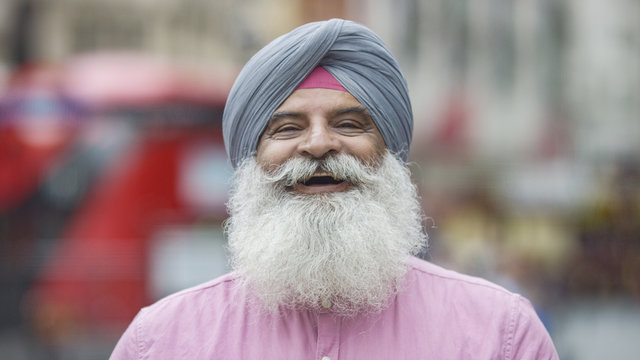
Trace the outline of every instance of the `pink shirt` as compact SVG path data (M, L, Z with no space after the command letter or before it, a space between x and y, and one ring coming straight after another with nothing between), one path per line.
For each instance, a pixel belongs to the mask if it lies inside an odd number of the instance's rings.
M329 312L293 311L278 317L269 316L258 311L245 289L237 285L233 274L229 274L199 286L179 292L141 310L119 341L110 359L308 359L327 360L352 359L558 359L557 353L548 334L531 305L527 300L485 280L459 274L418 259L412 259L405 286L383 313L349 319L339 318Z

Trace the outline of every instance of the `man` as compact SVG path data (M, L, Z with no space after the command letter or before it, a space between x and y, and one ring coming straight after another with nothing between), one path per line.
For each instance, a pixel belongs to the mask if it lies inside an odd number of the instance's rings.
M406 83L395 60L377 35L359 24L338 19L304 25L280 37L258 52L239 74L228 99L223 120L225 144L236 174L229 204L230 217L226 225L233 273L168 297L142 310L122 337L112 355L114 359L558 359L552 341L527 300L487 281L454 273L413 257L427 245L422 226L423 215L406 164L413 122Z

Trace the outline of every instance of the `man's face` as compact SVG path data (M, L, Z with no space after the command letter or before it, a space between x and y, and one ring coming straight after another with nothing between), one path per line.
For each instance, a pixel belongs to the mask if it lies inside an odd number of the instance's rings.
M331 155L343 153L354 156L364 163L369 164L378 163L385 149L384 140L367 111L352 95L347 92L331 89L316 88L312 89L300 89L293 92L274 113L258 143L256 161L265 170L273 169L292 157L305 157L321 159ZM312 178L295 185L292 191L305 194L314 194L349 190L350 184L346 181L331 178L331 174L317 172Z

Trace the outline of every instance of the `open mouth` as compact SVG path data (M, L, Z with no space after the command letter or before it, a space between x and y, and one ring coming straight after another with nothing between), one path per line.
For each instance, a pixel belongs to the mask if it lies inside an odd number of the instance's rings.
M345 181L343 180L334 178L334 177L326 175L322 176L313 176L309 178L302 182L303 185L308 186L336 185Z
M302 193L316 193L340 191L345 191L349 186L349 182L344 179L337 178L326 172L317 172L309 177L300 181L295 188L298 191Z

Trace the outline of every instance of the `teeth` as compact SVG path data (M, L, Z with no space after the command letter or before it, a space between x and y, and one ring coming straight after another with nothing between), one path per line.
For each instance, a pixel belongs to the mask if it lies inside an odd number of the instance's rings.
M332 174L327 172L318 172L314 174L313 173L312 177L329 176L335 179L337 178Z
M318 171L313 174L303 179L304 183L312 178L316 177L329 176L336 180L338 179L334 176L334 175L327 172L322 171Z
M311 179L315 177L330 177L335 180L337 181L341 181L343 180L339 178L334 175L334 174L323 171L319 171L303 179L301 182L307 182Z

